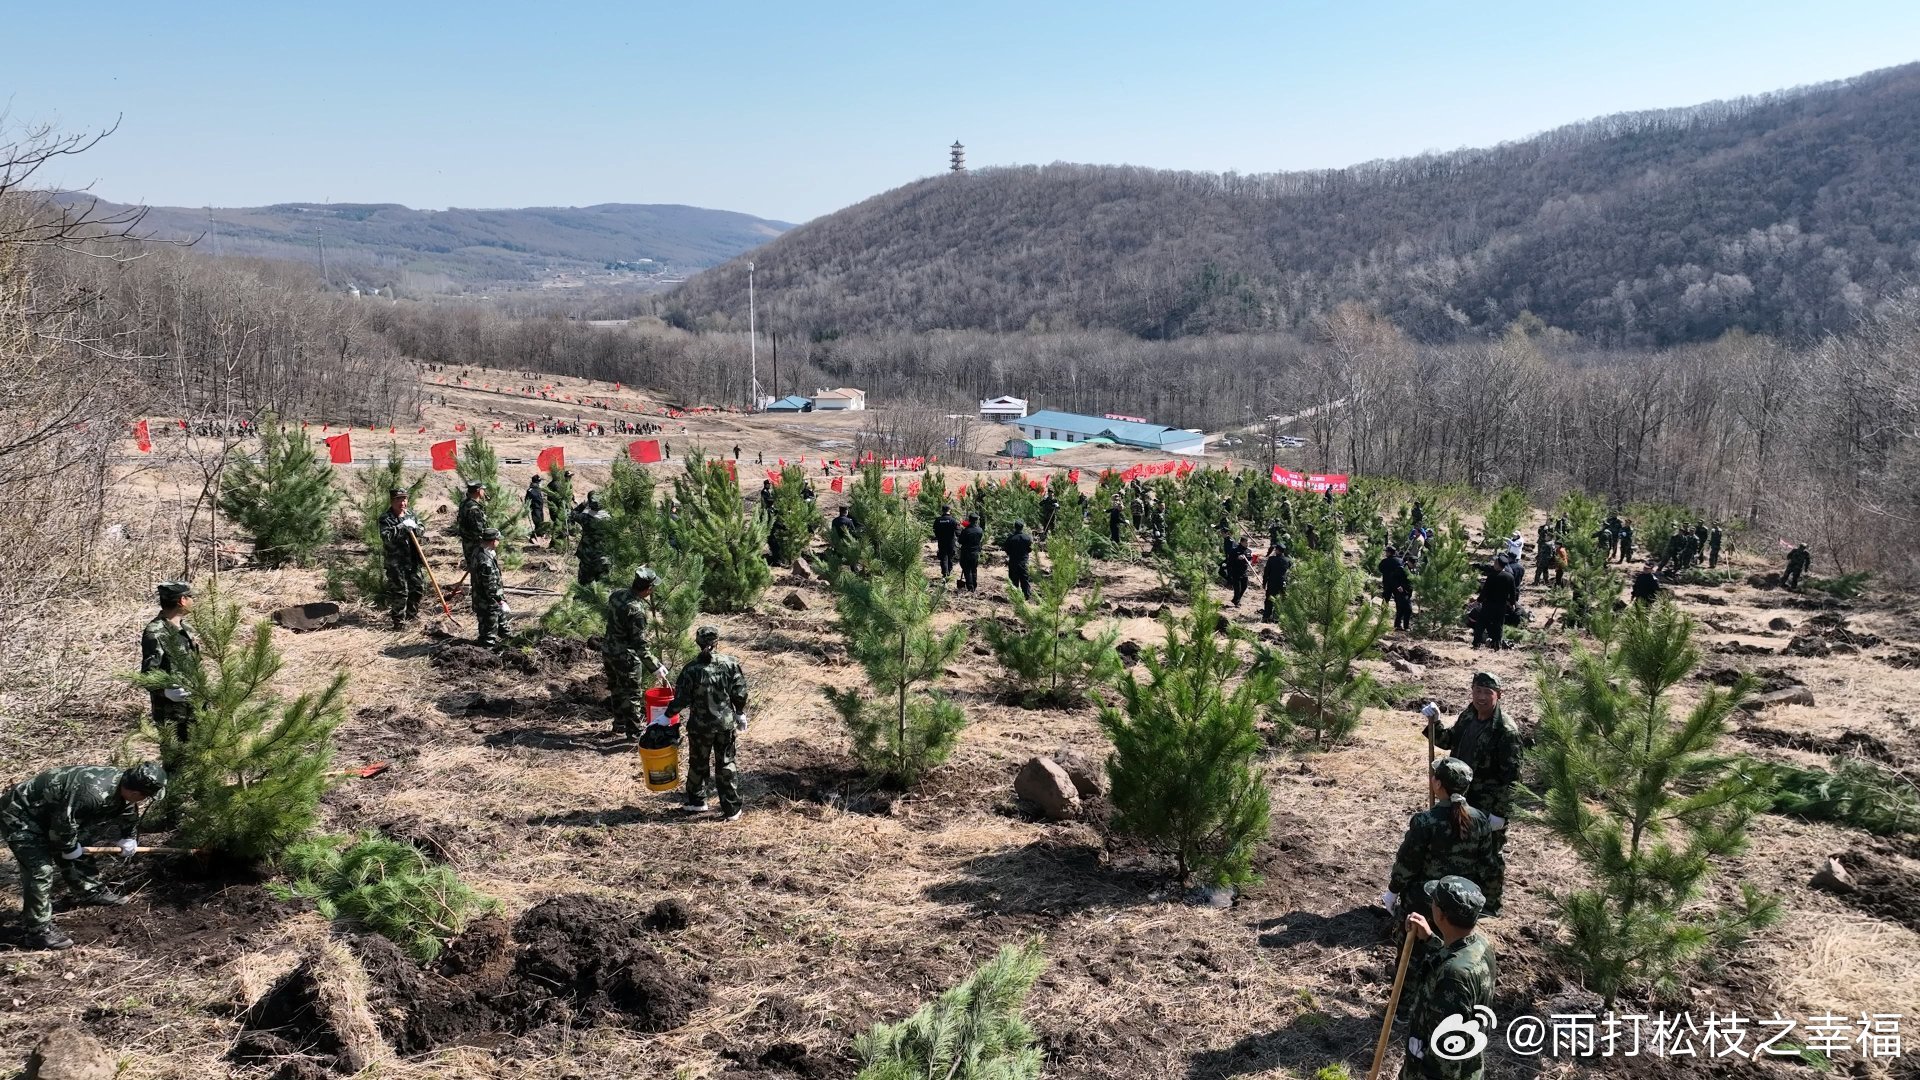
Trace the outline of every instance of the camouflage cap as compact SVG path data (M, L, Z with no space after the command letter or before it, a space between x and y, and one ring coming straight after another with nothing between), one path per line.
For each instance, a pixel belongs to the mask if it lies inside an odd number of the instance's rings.
M721 635L720 627L712 624L703 624L696 631L696 642L703 648L711 645L718 641Z
M1483 670L1475 673L1470 684L1476 687L1486 687L1496 691L1502 691L1502 685L1500 679L1491 672Z
M650 587L658 582L659 578L658 573L648 566L642 566L636 570L633 579L633 587L638 588Z
M151 796L165 788L168 778L167 771L159 762L148 761L123 771L119 782L120 786Z
M484 489L485 483L481 481L469 481L466 485L467 492Z
M1469 925L1477 921L1486 904L1482 890L1472 880L1456 875L1451 875L1439 879L1427 881L1424 886L1425 894L1448 920L1456 924Z
M479 537L482 541L491 540L499 540L503 538L500 529L490 527L484 529L480 532Z
M1472 783L1473 771L1470 765L1461 759L1449 756L1435 761L1431 769L1432 775L1449 794L1461 794L1466 792Z
M165 581L157 584L156 589L159 601L164 606L170 606L176 603L182 598L194 595L192 586L189 582L181 581Z
M409 494L408 490L404 488L396 488L390 489L390 499L408 498Z

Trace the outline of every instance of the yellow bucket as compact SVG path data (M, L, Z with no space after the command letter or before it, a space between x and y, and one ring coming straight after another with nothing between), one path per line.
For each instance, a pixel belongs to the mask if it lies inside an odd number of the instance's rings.
M661 749L639 749L643 775L647 789L654 792L666 792L675 790L679 785L678 769L679 761L679 746L677 742Z

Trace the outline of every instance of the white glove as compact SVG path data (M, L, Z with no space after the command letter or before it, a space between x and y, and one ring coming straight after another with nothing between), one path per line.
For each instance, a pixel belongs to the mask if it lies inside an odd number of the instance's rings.
M501 605L501 610L503 614L511 614L512 610L508 604L503 601Z
M660 682L665 683L670 680L670 672L664 664L657 664L655 673Z
M1379 902L1381 906L1391 913L1394 909L1397 898L1395 893L1389 891L1383 891L1379 898Z
M1497 830L1504 830L1506 826L1507 822L1505 818L1498 815L1494 815L1488 814L1489 820L1492 829Z
M1420 713L1431 722L1437 722L1439 719L1439 710L1436 703L1430 701L1423 706Z
M737 714L735 727L737 732L744 732L748 730L749 720L746 713L742 712Z
M62 857L67 860L77 860L83 857L86 853L83 846L77 842L72 850L64 853Z
M134 838L124 838L118 842L120 855L123 857L129 857L135 854L139 849L138 841Z
M190 696L189 691L183 688L174 687L172 688L166 688L163 692L164 697L171 701L178 702L183 702L189 699Z

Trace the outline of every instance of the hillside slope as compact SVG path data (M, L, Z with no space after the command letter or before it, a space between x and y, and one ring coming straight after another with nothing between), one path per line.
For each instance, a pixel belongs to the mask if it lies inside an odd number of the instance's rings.
M1615 116L1565 127L1518 143L1321 172L1240 177L1073 164L995 169L917 181L791 231L755 254L763 324L820 335L881 330L1101 326L1150 337L1299 326L1346 298L1369 303L1428 339L1508 322L1524 310L1598 341L1642 345L1709 339L1732 327L1802 338L1847 325L1862 302L1913 277L1920 254L1920 65L1908 65L1833 84L1696 107ZM744 262L704 272L672 295L680 316L746 312Z
M201 250L213 253L315 261L323 243L328 257L365 274L391 278L404 273L438 276L464 285L532 280L548 271L595 271L611 263L651 259L663 273L688 272L711 266L759 246L792 226L735 212L678 205L617 204L489 210L417 210L396 204L286 204L248 208L151 207L141 232L167 238L202 237Z

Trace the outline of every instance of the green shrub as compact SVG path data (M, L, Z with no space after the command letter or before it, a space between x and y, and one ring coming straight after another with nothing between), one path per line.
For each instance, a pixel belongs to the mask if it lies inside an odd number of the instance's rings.
M478 915L496 909L498 904L467 886L449 866L433 863L411 845L369 834L351 840L340 836L315 837L290 846L280 863L292 879L291 884L269 886L272 892L283 899L298 897L311 900L324 917L348 922L391 939L417 960L431 960Z
M1038 1080L1045 1062L1034 1032L1021 1016L1021 1010L1045 963L1038 946L1007 946L972 976L896 1025L878 1024L855 1040L855 1052L861 1067L855 1080Z

